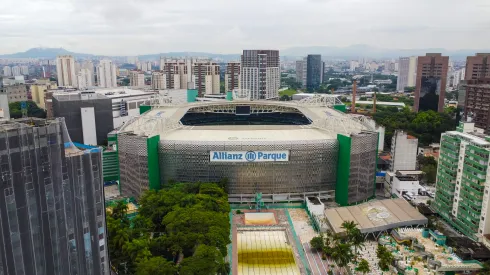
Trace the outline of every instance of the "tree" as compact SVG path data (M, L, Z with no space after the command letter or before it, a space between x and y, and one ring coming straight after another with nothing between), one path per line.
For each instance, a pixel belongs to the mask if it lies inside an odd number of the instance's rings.
M177 269L172 263L161 257L152 257L143 260L137 264L137 268L136 275L173 275L177 274Z
M27 116L30 117L42 118L46 118L46 111L38 107L35 102L31 101L27 101L26 104L27 112ZM13 118L22 118L22 113L21 102L11 102L10 104L9 102L10 117Z
M363 274L369 273L371 271L370 268L368 261L362 258L358 265L357 270L357 271L362 273Z
M352 252L351 245L348 243L342 243L338 242L332 249L331 258L336 262L339 267L344 267L348 265L352 260L354 256Z
M394 256L392 254L387 248L382 245L378 245L377 251L377 255L379 262L379 267L383 270L388 270L390 266L394 260Z
M314 248L319 251L323 250L324 244L324 242L322 236L316 236L318 237L313 237L310 242L310 245Z
M181 267L179 274L184 275L206 275L219 273L220 274L227 274L225 264L223 260L223 256L216 248L204 245L199 245L193 257L187 258L182 262Z

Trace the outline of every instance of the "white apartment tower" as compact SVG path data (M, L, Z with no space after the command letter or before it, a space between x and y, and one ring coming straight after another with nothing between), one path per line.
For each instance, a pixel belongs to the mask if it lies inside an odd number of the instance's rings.
M416 85L417 62L417 56L412 56L410 57L400 57L398 64L398 72L397 87L397 91L403 91L407 87L415 87Z
M395 172L399 170L416 170L416 162L418 146L418 139L414 137L409 135L403 131L397 130L394 134L392 139L391 152L392 160L391 158L390 171Z
M115 64L110 60L104 59L105 60L101 60L99 65L97 68L97 72L98 86L101 87L108 88L117 87L116 68Z
M90 74L90 75L92 86L95 86L95 74L94 65L92 61L88 60L87 60L83 62L81 66L81 69L85 69L89 70Z
M137 87L141 87L145 86L145 77L143 72L139 71L130 71L129 76L130 82L130 86Z
M240 81L240 62L236 61L232 62L228 62L226 67L225 76L225 92L228 91L232 91L235 89L239 89L241 88Z
M11 76L12 76L12 70L10 66L4 66L3 71L3 75L8 77Z
M165 74L162 72L153 72L152 75L151 81L151 85L152 89L157 90L162 90L167 89L166 83L167 84L166 78L166 74Z
M21 71L21 67L17 66L13 66L12 69L12 75L15 76L20 76L22 75Z
M94 86L93 84L90 70L86 69L80 69L79 73L77 75L77 79L78 89L83 90Z
M272 99L278 97L278 91L280 87L280 62L279 51L275 50L244 50L241 59L241 89L250 91L250 98L255 100L260 99Z
M75 70L75 62L73 56L69 55L62 55L57 57L56 62L56 66L58 81L58 86L63 87L77 87L77 74Z
M165 59L162 57L160 60L160 69L166 76L166 89L188 89L188 83L192 81L192 59L185 60Z
M193 65L192 81L198 91L198 96L202 97L205 95L216 94L220 94L220 66L216 63L211 62L207 61L196 61Z

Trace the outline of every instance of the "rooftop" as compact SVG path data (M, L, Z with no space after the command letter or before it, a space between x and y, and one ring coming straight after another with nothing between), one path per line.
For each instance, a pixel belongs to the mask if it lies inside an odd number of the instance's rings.
M406 200L397 198L399 199L389 199L369 202L353 206L333 208L324 211L327 220L334 233L340 233L345 231L341 226L344 221L354 221L358 226L362 233L372 233L391 229L399 227L417 225L424 225L428 223L428 219L417 211L419 210L411 206Z

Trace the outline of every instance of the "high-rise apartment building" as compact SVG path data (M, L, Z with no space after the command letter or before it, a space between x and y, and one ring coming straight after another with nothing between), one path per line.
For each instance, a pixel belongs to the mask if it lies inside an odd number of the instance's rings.
M192 81L192 69L193 60L191 59L184 60L166 59L162 57L160 61L160 69L166 76L167 85L167 89L188 89L188 83Z
M21 68L20 66L13 66L12 69L12 76L20 76L22 75Z
M397 91L403 92L406 87L415 87L416 85L417 62L417 56L413 56L411 57L399 57L398 65Z
M56 66L58 82L58 86L63 87L70 87L74 88L77 87L77 73L75 69L75 62L73 56L69 55L63 55L57 57L56 62Z
M77 81L78 89L82 90L94 86L92 82L91 72L87 69L80 69L80 70L77 75Z
M2 170L0 185L2 197L0 201L0 233L0 274L19 275L35 274L56 275L76 274L81 275L108 275L110 271L106 237L101 150L80 151L70 143L63 119L49 120L29 118L21 120L2 122L0 126L0 159Z
M162 90L166 89L166 85L167 83L166 78L166 74L165 74L162 72L152 72L151 85L152 89L157 90Z
M399 170L415 170L416 166L418 146L418 139L414 137L409 135L403 131L397 130L392 138L391 152L392 160L391 158L390 171L395 172Z
M108 88L117 87L116 66L111 60L104 59L106 60L101 60L99 65L96 70L97 71L97 75L98 85L100 87ZM143 76L143 80L144 82L144 78Z
M321 55L308 55L307 57L307 61L306 68L307 66L306 81L306 87L308 91L313 91L316 89L318 89L322 82L323 78L323 63L321 59Z
M487 172L490 162L490 137L483 135L481 130L476 129L473 123L461 123L456 131L445 132L441 136L440 156L438 163L435 200L432 206L447 222L472 239L481 241L484 235L490 234L490 194L490 176Z
M220 94L220 67L217 63L206 61L197 61L193 63L192 72L192 81L195 85L195 87L198 91L198 96L201 97L205 95L216 94Z
M145 86L145 77L143 72L139 71L130 71L129 75L130 85L131 86L137 87L141 87Z
M307 60L308 59L304 58L301 60L296 61L296 82L301 83L302 87L306 87L306 76L307 64Z
M225 91L232 91L235 89L240 89L241 85L240 84L240 62L228 62L226 66L225 77Z
M250 91L250 99L273 99L278 97L278 91L280 87L280 62L279 51L275 50L244 50L241 59L241 88Z
M449 56L443 56L439 53L427 53L426 56L419 56L417 59L416 88L415 92L414 109L415 112L421 111L432 110L439 112L444 112L444 103L446 88L448 70Z
M12 76L12 70L10 66L4 66L3 71L3 76L9 77Z
M21 65L23 66L20 66L20 70L22 75L29 75L29 67L25 65Z
M90 83L92 83L92 86L95 86L96 83L95 78L95 71L93 62L89 60L85 60L81 65L81 69L85 69L89 70L90 74Z

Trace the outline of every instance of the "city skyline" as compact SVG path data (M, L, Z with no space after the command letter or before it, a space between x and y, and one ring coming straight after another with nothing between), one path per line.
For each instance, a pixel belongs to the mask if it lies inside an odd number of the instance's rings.
M490 38L480 35L489 24L485 16L490 10L490 5L484 0L474 0L471 5L460 6L455 0L447 1L438 0L430 1L417 0L408 2L401 0L390 1L380 0L361 1L351 0L260 1L256 0L229 3L221 0L208 1L205 6L199 5L194 1L148 1L138 2L131 0L116 3L112 1L74 1L56 0L48 3L30 0L13 1L7 0L0 14L0 36L4 37L0 54L9 53L37 46L68 48L76 52L89 52L102 55L130 55L154 53L164 51L213 51L223 53L237 53L244 49L276 48L280 50L293 47L320 45L342 47L358 44L367 44L375 47L392 48L484 48L490 43ZM458 14L458 20L454 20L450 14ZM57 16L37 16L40 14L54 14Z

